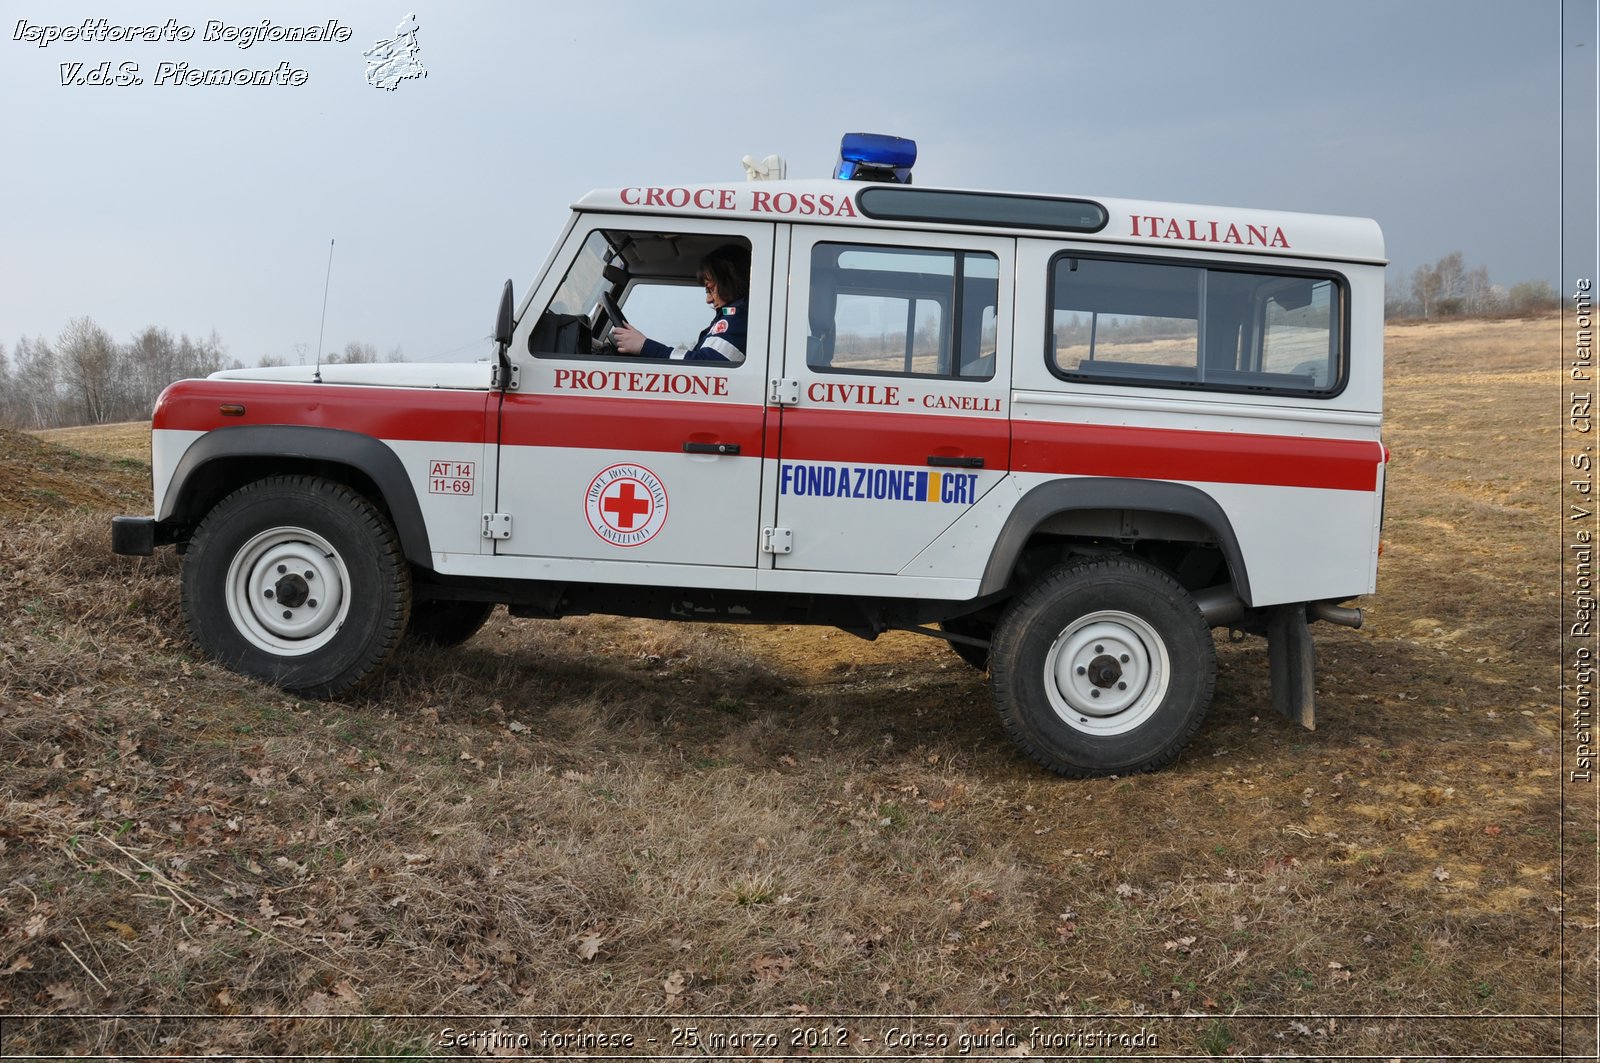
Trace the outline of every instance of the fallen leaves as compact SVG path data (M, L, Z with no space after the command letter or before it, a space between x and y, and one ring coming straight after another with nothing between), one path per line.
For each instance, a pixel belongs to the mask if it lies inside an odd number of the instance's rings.
M361 996L347 978L335 984L331 993L318 990L308 995L299 1006L303 1013L317 1015L356 1014L363 1010Z
M788 956L773 954L760 956L750 964L750 972L758 982L781 982L786 978L794 966L794 960Z
M606 939L598 932L594 930L589 930L575 936L577 955L585 961L592 961L597 957Z
M64 1009L74 1009L82 1004L82 994L69 983L58 981L50 983L45 986L46 999L57 1008Z

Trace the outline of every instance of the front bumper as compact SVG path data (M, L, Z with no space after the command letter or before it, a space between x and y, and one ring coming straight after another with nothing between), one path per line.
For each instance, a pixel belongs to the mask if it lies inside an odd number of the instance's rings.
M113 553L126 556L151 556L156 546L169 545L178 541L173 529L152 517L119 515L112 518L111 529L111 544Z

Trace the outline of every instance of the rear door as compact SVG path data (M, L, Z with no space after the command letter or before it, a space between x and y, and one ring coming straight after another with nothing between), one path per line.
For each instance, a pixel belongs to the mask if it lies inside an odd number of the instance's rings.
M1009 465L1009 408L1014 242L1004 238L886 231L841 234L840 229L796 226L792 231L789 271L790 293L781 377L799 398L781 408L776 524L792 534L792 551L775 556L777 569L873 573L897 573L1005 476Z

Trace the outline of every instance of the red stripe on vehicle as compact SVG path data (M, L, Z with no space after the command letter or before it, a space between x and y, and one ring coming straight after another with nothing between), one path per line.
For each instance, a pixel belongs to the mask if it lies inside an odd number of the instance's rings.
M498 392L202 380L173 384L156 405L153 428L201 431L245 425L293 424L344 430L389 440L495 443L498 409L504 409L501 442L509 445L645 452L680 452L685 442L738 443L745 458L774 453L774 423L781 416L781 455L784 460L922 466L930 456L983 458L985 470L1369 491L1376 490L1377 469L1387 456L1380 442L1098 425L796 407L770 410L754 405L590 396L507 394L502 408ZM223 416L223 404L244 406L243 416Z
M1023 472L1365 491L1376 490L1377 469L1383 458L1381 443L1370 441L1093 425L1062 424L1018 421L1014 423L1013 470Z
M250 425L295 425L343 430L387 440L481 443L493 439L493 409L499 397L495 392L410 388L381 388L323 384L294 385L220 380L191 380L173 384L163 394L153 414L153 429L202 431ZM219 409L224 403L245 407L242 416L224 416Z

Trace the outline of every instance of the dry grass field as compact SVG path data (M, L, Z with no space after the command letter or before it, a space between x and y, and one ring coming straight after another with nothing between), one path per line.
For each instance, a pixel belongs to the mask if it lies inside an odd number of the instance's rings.
M1032 1043L1035 1057L1440 1058L1594 1053L1593 1022L1558 1018L1594 1010L1593 894L1563 893L1562 849L1580 874L1596 848L1593 817L1562 820L1558 670L1559 324L1546 319L1394 326L1390 331L1387 441L1393 450L1380 586L1360 632L1319 626L1319 730L1304 733L1270 713L1264 642L1223 643L1212 716L1188 752L1160 774L1072 783L1047 775L1010 747L981 678L939 643L904 634L866 643L829 629L664 626L601 617L550 624L497 617L457 651L409 650L361 697L308 703L230 675L199 656L183 631L174 555L124 560L108 552L108 515L149 509L143 430L2 436L9 471L0 484L0 978L0 1055L539 1055L547 1033L566 1054L865 1055L947 1054L1022 1055L1034 1026L1058 1037ZM630 1034L631 1051L596 1039Z

